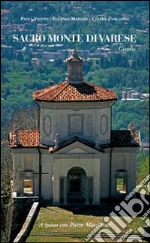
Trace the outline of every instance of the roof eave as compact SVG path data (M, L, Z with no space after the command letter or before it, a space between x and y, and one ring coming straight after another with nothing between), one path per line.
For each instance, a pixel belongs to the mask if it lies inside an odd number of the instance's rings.
M112 98L114 99L110 99L98 100L67 100L61 101L57 100L59 101L53 100L49 100L35 99L33 100L40 102L47 102L58 103L56 102L60 103L63 103L68 102L66 103L70 102L68 103L73 102L73 103L80 102L84 102L82 103L87 102L97 102L112 101L116 101L119 99L117 98Z

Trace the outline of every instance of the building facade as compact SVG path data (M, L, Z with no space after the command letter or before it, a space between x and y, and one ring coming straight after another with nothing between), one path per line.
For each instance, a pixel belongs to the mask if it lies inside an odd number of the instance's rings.
M136 184L136 153L139 146L139 134L134 128L132 124L125 130L115 131L111 129L112 119L112 105L118 100L114 92L95 85L89 82L84 81L82 73L82 67L83 59L78 56L75 49L72 54L66 61L68 67L65 81L37 91L33 92L33 98L39 109L39 113L40 117L38 130L18 130L16 126L10 134L9 140L13 155L13 190L17 197L32 197L37 196L51 202L55 205L61 204L66 205L73 201L82 202L87 205L91 204L96 205L100 204L101 199L109 198L124 195L132 190Z

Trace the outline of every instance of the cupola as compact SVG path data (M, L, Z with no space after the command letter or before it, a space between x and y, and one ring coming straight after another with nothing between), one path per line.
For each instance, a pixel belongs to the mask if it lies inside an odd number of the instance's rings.
M66 62L68 67L67 68L66 81L70 82L68 83L77 84L83 82L83 78L82 69L83 58L79 57L75 48L74 50L70 57L66 59L66 61L64 62Z

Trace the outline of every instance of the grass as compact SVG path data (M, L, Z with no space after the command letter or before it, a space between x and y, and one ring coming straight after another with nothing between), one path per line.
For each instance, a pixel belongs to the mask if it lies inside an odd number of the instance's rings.
M84 242L87 235L94 229L97 224L104 222L103 209L98 211L89 209L91 207L76 208L72 208L68 209L55 206L48 206L46 207L41 207L38 216L30 233L26 241L27 242ZM139 217L136 217L130 224L130 225L123 230L122 233L127 231L130 227L133 230L132 235L134 231L136 233L138 227L144 225L144 221ZM110 242L110 238L106 241ZM110 212L114 211L112 209ZM104 214L106 217L105 211Z
M46 236L42 237L42 241L41 242L48 240L47 242L59 242L59 239L60 238L62 243L62 238L63 237L64 242L84 242L84 240L81 241L81 238L85 239L84 238L94 227L94 226L99 223L100 218L95 216L89 215L75 214L71 211L69 211L65 209L57 207L48 207L44 208L41 208L36 221L32 230L26 242L40 242L41 237L34 235L41 234L53 234L50 236ZM69 237L68 239L67 235L72 235L73 233L74 237ZM61 237L58 237L58 235L60 236L61 234ZM91 225L91 223L94 224L94 225ZM58 241L56 241L56 237L57 239Z

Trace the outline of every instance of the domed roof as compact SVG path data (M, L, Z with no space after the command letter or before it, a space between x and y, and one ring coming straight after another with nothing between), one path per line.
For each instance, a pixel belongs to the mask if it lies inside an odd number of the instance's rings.
M116 95L113 91L100 87L89 82L85 82L85 81L80 84L74 84L67 82L69 81L65 81L54 85L34 92L33 95L34 100L41 101L55 101L59 102L70 101L100 101L113 100L117 100L117 96Z
M66 79L65 81L46 88L34 92L33 95L33 99L39 101L55 101L59 102L72 101L100 101L113 100L117 100L117 96L116 95L113 91L100 87L89 82L84 81L82 73L82 66L83 60L82 58L78 56L76 49L75 49L69 58L65 59L68 66Z

